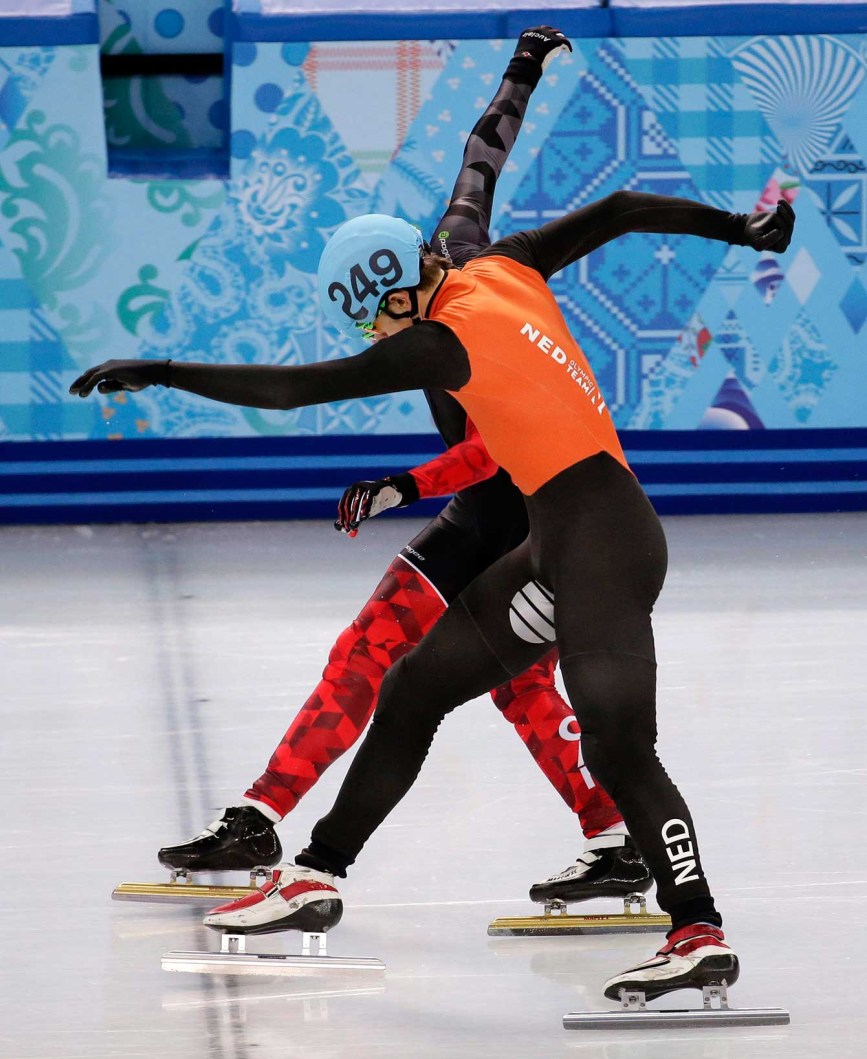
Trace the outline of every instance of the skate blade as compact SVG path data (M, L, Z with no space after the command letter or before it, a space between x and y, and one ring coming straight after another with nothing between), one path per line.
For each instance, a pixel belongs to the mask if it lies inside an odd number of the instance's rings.
M204 885L187 882L170 882L168 883L121 883L112 892L112 899L116 900L152 903L202 904L212 907L226 902L239 900L257 891L257 887L251 885L237 886Z
M710 1025L746 1026L769 1025L789 1025L790 1013L782 1008L756 1008L734 1009L728 1007L727 986L724 982L702 986L703 1007L698 1009L647 1009L645 993L639 990L621 989L621 1008L614 1010L582 1013L576 1012L564 1015L563 1024L565 1029L607 1029L611 1028L647 1029L659 1026L692 1028Z
M791 1022L789 1012L781 1008L751 1008L737 1009L728 1008L711 1010L699 1009L666 1009L635 1011L613 1010L593 1012L573 1012L563 1016L563 1027L569 1029L647 1029L661 1026L691 1028L713 1025L744 1026L775 1025L787 1025Z
M593 915L546 914L539 916L517 917L505 917L496 919L488 926L487 935L495 937L556 936L664 932L671 930L671 919L667 914L643 912Z
M379 959L308 955L259 954L249 952L233 953L221 952L217 953L173 951L163 955L161 962L162 969L167 971L232 975L295 975L300 976L326 974L334 972L369 972L383 973L386 967Z

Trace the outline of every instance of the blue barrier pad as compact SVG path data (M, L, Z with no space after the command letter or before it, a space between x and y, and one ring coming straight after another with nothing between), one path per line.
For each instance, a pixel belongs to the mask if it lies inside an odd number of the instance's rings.
M0 47L13 46L94 44L99 42L99 30L95 0L5 0L0 9Z
M435 5L424 0L410 7L405 0L338 0L324 9L321 0L234 0L230 36L235 40L272 41L422 39L489 39L514 37L529 24L552 24L574 37L639 36L702 36L711 31L716 35L838 33L867 33L867 0L726 0L550 0L539 6L516 6L506 0L437 0Z
M13 17L64 18L74 14L89 13L94 13L96 8L96 0L0 0L0 18Z
M438 0L411 6L404 0L338 0L324 8L320 0L234 0L229 34L233 39L252 41L483 39L515 38L523 28L550 23L573 37L608 36L611 32L611 19L601 0L550 0L538 5L516 5L513 0Z
M769 0L759 3L751 0L610 0L609 7L613 36L704 36L711 32L714 36L733 35L737 36L761 34L785 35L819 33L867 33L867 2L863 0Z
M330 517L349 477L376 479L400 466L413 466L442 450L440 440L428 434L139 440L0 443L0 524ZM622 431L620 437L631 465L658 511L664 514L831 511L867 509L867 428L810 430L706 431ZM439 499L405 509L410 516L433 515L442 507Z

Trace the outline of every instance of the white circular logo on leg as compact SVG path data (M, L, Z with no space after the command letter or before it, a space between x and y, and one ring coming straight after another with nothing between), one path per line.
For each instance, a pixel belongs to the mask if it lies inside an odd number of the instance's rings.
M573 716L563 718L560 724L558 731L559 736L565 741L577 741L581 739L581 733L578 727L576 718Z
M510 622L513 632L521 639L529 643L537 643L554 642L556 634L554 624L554 598L552 593L535 581L531 581L515 594L510 605Z

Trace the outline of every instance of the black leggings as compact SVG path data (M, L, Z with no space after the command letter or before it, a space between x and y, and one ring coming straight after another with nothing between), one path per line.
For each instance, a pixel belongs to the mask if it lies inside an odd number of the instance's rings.
M694 921L721 923L704 877L689 810L656 756L655 658L650 614L665 577L667 554L661 525L635 478L608 455L599 454L563 472L528 499L531 530L529 540L486 570L453 602L433 629L386 674L374 719L341 788L332 811L315 826L310 846L297 860L343 876L371 834L412 786L443 717L457 706L524 671L556 643L560 652L562 676L581 729L586 765L612 797L657 880L659 905L671 914L675 927Z

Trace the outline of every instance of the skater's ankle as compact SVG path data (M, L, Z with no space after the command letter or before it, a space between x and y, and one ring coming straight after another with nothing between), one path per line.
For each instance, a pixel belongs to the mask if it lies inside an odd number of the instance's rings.
M295 857L295 865L311 868L317 871L324 872L340 878L345 878L347 868L351 862L334 850L313 839L309 846Z
M615 827L608 829L593 836L585 838L584 852L591 852L605 848L614 848L624 846L629 836L625 826L621 825L619 828Z
M705 924L720 929L722 928L722 916L717 912L712 898L708 896L692 899L667 910L672 918L672 926L668 934L669 938L675 933L683 928L697 924Z
M283 817L278 811L266 802L248 797L244 797L237 807L250 807L254 808L273 824L277 824L281 822Z

